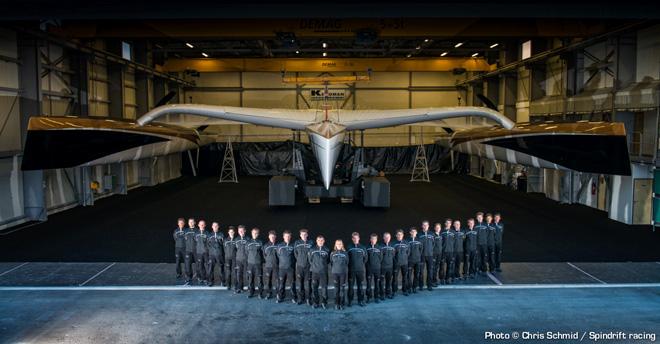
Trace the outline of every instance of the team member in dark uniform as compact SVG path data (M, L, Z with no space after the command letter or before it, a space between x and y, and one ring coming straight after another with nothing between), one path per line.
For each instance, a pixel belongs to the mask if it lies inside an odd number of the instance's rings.
M176 278L178 279L182 277L182 270L181 265L185 265L185 234L187 230L185 228L185 221L182 217L177 220L177 228L173 231L173 236L175 243L175 256Z
M248 288L249 291L248 298L254 297L255 291L255 284L259 285L258 286L259 297L262 298L263 294L263 283L262 279L263 273L263 243L259 238L259 229L255 227L251 231L251 238L248 242L246 247L247 253L247 266Z
M493 217L490 213L486 215L487 234L487 240L488 262L488 271L494 272L495 262L495 236L496 228L493 222Z
M366 300L368 304L372 298L377 303L379 303L379 299L384 301L383 290L382 269L383 253L379 244L378 243L378 235L374 233L370 235L370 243L367 249L368 259L367 272Z
M324 309L327 309L328 289L328 268L330 252L324 245L325 244L325 240L323 236L319 235L316 239L316 246L308 252L308 257L312 279L313 301L313 307L318 309L319 305ZM320 296L319 295L319 288L321 289Z
M283 242L279 244L277 251L278 263L278 293L276 302L279 303L283 301L285 296L285 290L287 281L290 281L291 289L290 289L292 297L292 303L296 303L297 298L295 276L295 260L294 247L291 242L291 232L286 229L283 233Z
M331 273L335 290L335 309L339 310L344 308L346 296L346 288L348 269L348 265L349 259L344 247L342 240L336 240L333 250L330 256Z
M396 290L394 274L394 267L396 251L392 242L391 234L388 232L383 233L383 245L381 245L382 256L383 258L381 264L381 277L382 281L381 286L381 301L385 295L390 299L392 299L393 290Z
M228 226L228 237L224 241L224 253L225 275L224 281L229 290L230 290L234 287L236 282L235 279L236 255L236 229L232 226Z
M435 287L439 284L439 276L441 275L442 259L442 253L443 243L441 233L442 228L440 223L435 223L434 228L434 241L433 264L434 262L433 275L432 286Z
M269 299L273 298L273 288L277 289L278 273L278 263L277 254L278 246L276 242L277 237L276 232L271 230L268 235L268 241L263 247L263 254L265 262L264 267L264 280L265 287L267 294L266 298Z
M220 283L224 286L224 239L223 235L219 230L219 222L212 222L212 233L208 236L207 243L209 257L207 266L208 286L212 286L214 283L214 267L218 265Z
M465 278L461 274L461 263L463 263L464 247L464 243L465 233L461 229L461 222L458 220L454 220L454 240L455 246L454 244L455 250L454 254L455 260L455 265L454 278L461 280Z
M451 226L452 222L449 218L445 222L445 228L441 235L443 236L443 256L442 260L444 263L444 273L443 275L444 279L440 282L443 284L450 284L453 279L453 275L455 267L455 253L454 232Z
M195 236L195 258L197 274L197 279L198 283L203 284L207 284L207 278L206 267L208 260L208 248L207 244L208 234L205 228L206 224L204 220L200 220L198 223L199 230L197 232Z
M238 225L238 235L235 242L236 250L236 265L235 270L236 274L235 287L235 293L241 293L244 288L246 269L247 271L247 245L249 238L245 234L245 225Z
M487 271L488 253L488 249L487 245L488 239L488 225L483 221L483 212L478 212L476 215L475 229L477 233L478 264L480 272L483 274Z
M432 291L432 281L434 265L433 263L434 247L435 242L433 233L431 232L430 227L429 221L422 221L422 232L418 239L422 245L422 268L419 275L422 276L424 271L426 272L426 286L427 290ZM421 291L423 282L421 278L420 278L419 287Z
M494 242L494 259L495 271L501 272L501 266L502 244L504 225L501 220L501 216L499 213L495 213L494 218L495 231Z
M313 244L308 238L309 233L307 229L302 229L299 231L300 239L295 242L294 246L294 250L296 262L296 282L300 287L298 305L303 304L306 300L308 305L312 305L311 298L311 277L308 259L307 260L308 254L311 249Z
M196 276L195 272L193 268L194 261L195 255L195 238L196 232L195 219L191 218L188 221L188 228L185 234L185 266L186 280L185 285L191 285L192 281Z
M409 292L417 293L417 289L422 290L422 281L421 283L422 271L421 272L422 263L423 247L421 242L417 239L417 230L414 226L409 231L410 235L410 239L408 243L410 247L410 254L408 259L409 265L409 273L411 276L411 281L410 288Z
M351 236L352 238L352 244L347 251L349 259L348 282L348 294L347 292L348 300L347 305L351 308L354 293L353 286L356 285L357 291L357 298L359 306L365 306L364 299L363 283L365 282L365 266L368 258L366 248L359 243L360 239L359 233L353 232Z
M399 229L396 233L396 237L397 241L394 245L396 251L393 287L393 296L398 291L398 276L401 275L401 289L404 295L407 296L409 288L409 279L408 258L410 254L410 247L405 239L403 230Z
M477 233L474 227L475 222L473 218L469 218L467 222L467 231L465 234L465 247L463 271L464 276L469 276L470 278L474 278L476 274L477 268Z

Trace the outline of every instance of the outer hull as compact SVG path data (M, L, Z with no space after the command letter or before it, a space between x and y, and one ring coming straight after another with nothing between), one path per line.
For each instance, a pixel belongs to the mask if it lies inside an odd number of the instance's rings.
M535 167L617 175L631 175L630 164L624 127L622 123L584 122L577 123L543 123L535 124L523 123L510 130L504 130L497 128L456 132L447 143L454 150L471 155L475 155L501 161Z
M25 151L22 163L22 170L64 168L85 165L93 165L135 160L179 152L197 147L202 143L198 134L192 130L160 125L153 125L141 127L129 121L93 118L52 117L32 117L29 123Z

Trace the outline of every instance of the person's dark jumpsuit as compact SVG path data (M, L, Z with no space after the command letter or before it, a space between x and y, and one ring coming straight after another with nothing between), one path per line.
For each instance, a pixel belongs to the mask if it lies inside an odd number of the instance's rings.
M367 258L367 273L366 298L369 303L371 298L377 303L379 303L379 299L384 299L383 291L382 268L383 253L379 244L373 245L369 244L367 247L368 260Z
M328 268L330 252L325 246L320 247L316 246L310 250L308 254L312 283L312 295L314 308L322 304L324 309L327 305L328 293ZM320 296L319 293L319 288L321 289Z
M478 260L479 270L484 274L487 270L486 266L489 258L488 255L488 249L487 245L488 237L488 228L485 222L477 222L474 228L477 233L477 238Z
M196 233L194 229L187 229L185 236L185 265L186 283L191 283L195 273L193 267L195 256L195 237Z
M331 253L330 258L331 273L335 290L335 305L338 309L344 306L346 301L346 289L348 269L348 264L349 260L348 255L345 250L336 250Z
M311 277L308 259L307 260L308 254L312 247L312 242L309 240L304 241L301 238L294 243L294 251L296 262L295 272L296 276L296 284L300 286L298 304L306 302L311 305Z
M208 259L208 249L207 244L208 232L205 230L198 230L195 236L195 259L197 274L197 280L205 283L207 279L206 266Z
M185 255L186 257L185 250L186 246L185 239L186 229L177 227L174 231L173 236L175 243L175 257L176 275L177 279L182 277L182 270L181 266L184 265L185 268Z
M490 224L487 224L487 241L488 261L488 265L489 271L494 272L495 270L495 236L496 228L495 224L491 222Z
M474 229L469 229L465 234L465 252L464 254L465 258L463 268L463 273L465 277L469 275L472 279L476 275L477 267L477 233Z
M277 291L278 271L278 264L277 253L278 245L269 241L263 246L264 266L263 276L265 288L267 292L267 299L273 298L273 288Z
M423 246L421 242L416 238L411 238L408 242L410 249L410 254L408 259L409 267L409 273L410 275L409 280L412 282L408 285L410 286L409 292L416 293L418 287L420 291L422 287L421 277L422 273L421 268L422 264Z
M224 270L225 274L224 281L230 291L235 285L235 277L236 255L236 238L227 237L224 241L224 264L225 268Z
M207 244L209 255L207 267L207 271L208 281L209 286L213 285L215 275L214 271L214 267L217 266L219 271L219 279L221 284L224 284L224 245L223 234L220 232L211 232L207 239Z
M499 222L495 223L494 252L494 261L495 271L501 271L501 266L502 244L504 226L503 222L499 221Z
M398 287L398 276L401 275L401 289L404 295L408 295L409 285L408 260L410 253L410 247L405 239L401 240L402 241L397 241L394 245L396 251L395 262L394 276L393 287L393 295L397 293Z
M262 297L263 293L263 283L262 279L263 273L263 263L264 259L262 250L263 244L260 239L250 239L247 244L246 248L247 252L247 270L249 297L253 297L255 292L255 283L258 287L259 296Z
M422 264L423 269L420 269L420 277L426 272L426 286L428 290L432 290L432 280L434 265L433 263L434 247L435 242L433 232L431 231L425 231L419 236L419 240L422 244ZM423 286L423 280L420 278L419 285L420 290Z
M455 237L454 235L455 251L454 255L455 259L455 263L454 277L460 279L465 276L461 276L461 263L463 262L465 233L460 230L456 230L458 231L454 231Z
M295 263L294 246L289 243L283 242L279 244L277 251L278 263L278 287L277 302L283 302L285 295L285 290L287 281L290 281L291 287L292 302L294 303L297 301L297 297L295 277Z
M363 284L365 281L365 266L368 258L366 249L363 245L351 243L347 252L349 259L347 302L349 308L352 304L354 292L354 285L356 285L357 291L357 299L359 304L362 305L364 298Z
M453 276L455 261L454 255L455 251L455 246L454 239L455 235L453 230L449 229L445 229L442 233L443 239L443 256L442 261L444 261L444 267L443 279L440 283L446 284L451 282Z
M434 263L433 280L433 286L437 286L439 282L439 277L441 280L442 271L441 273L442 267L443 242L443 238L440 232L434 232L434 250L433 259Z
M394 267L396 251L391 241L388 243L383 243L380 248L382 252L381 273L382 278L381 289L381 297L386 296L391 299L392 298L393 290L396 290L396 278L394 278Z
M248 238L239 236L235 238L236 254L235 279L235 292L240 293L242 292L244 287L247 267L247 248Z

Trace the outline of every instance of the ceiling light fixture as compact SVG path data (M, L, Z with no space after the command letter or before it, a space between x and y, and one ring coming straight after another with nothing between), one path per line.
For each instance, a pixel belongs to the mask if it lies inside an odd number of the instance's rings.
M477 57L479 53L477 52L478 53L474 53L470 56L474 57Z
M447 52L443 52L443 54L442 52L440 56L443 57L447 55L449 53Z
M207 53L203 52L201 53L203 57L209 57L209 55Z
M453 46L456 48L457 48L463 45L463 42L458 42L460 43L457 43Z
M298 54L301 52L298 50L296 50L295 53Z
M327 52L323 52L322 55L323 57L327 57Z
M323 42L322 45L323 48L327 48L327 43L325 42Z
M495 43L491 45L490 46L491 49L496 47L500 44L499 43Z
M186 42L185 45L190 48L194 48L194 46L190 43Z
M427 43L429 42L429 39L424 39L424 42Z

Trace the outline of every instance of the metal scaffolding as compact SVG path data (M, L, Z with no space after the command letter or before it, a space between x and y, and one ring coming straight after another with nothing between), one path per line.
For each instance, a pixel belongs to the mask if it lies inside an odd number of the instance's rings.
M235 161L232 147L231 138L228 137L222 165L219 183L229 182L238 183L236 171Z
M415 182L419 181L422 182L430 182L427 160L423 140L417 148L416 152L414 165L410 181Z

